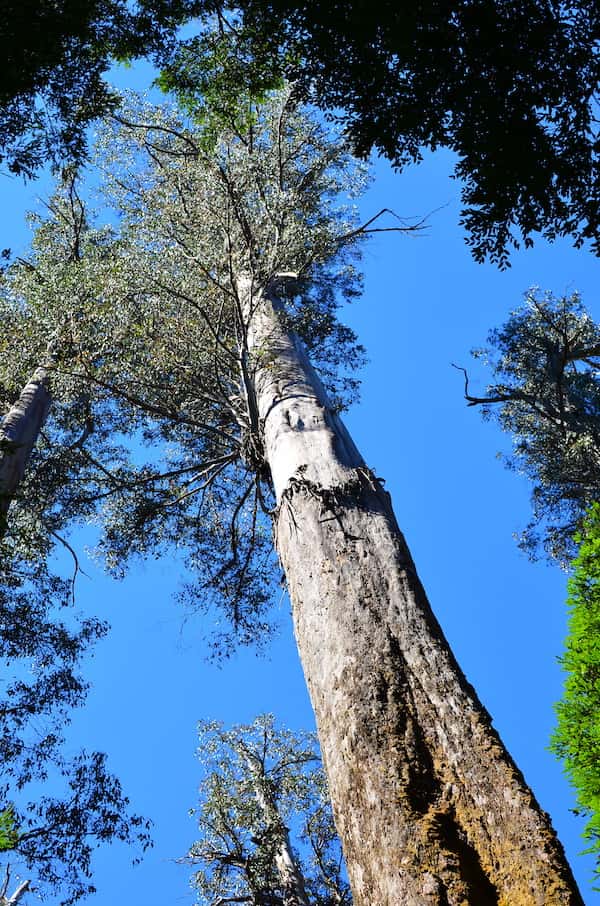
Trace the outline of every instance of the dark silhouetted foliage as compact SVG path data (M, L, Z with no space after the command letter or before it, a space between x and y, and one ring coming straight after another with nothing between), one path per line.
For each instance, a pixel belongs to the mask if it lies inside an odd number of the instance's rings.
M232 63L234 81L243 67L245 84L272 83L275 69L296 81L313 103L332 112L344 125L358 154L365 156L374 148L400 167L420 159L424 149L449 148L457 154L456 174L464 181L462 220L475 256L507 265L509 249L539 232L546 236L572 235L578 245L587 240L599 251L598 131L593 108L600 66L597 53L600 25L598 6L582 0L570 3L530 0L517 4L503 0L411 3L386 0L323 3L316 0L244 0L224 7L237 10L229 27L221 14L222 34L234 34L244 53ZM214 66L214 48L207 49L201 36L185 45L173 65L174 80L189 84L190 63L196 79L203 65L208 74ZM203 9L212 11L216 4L204 1Z

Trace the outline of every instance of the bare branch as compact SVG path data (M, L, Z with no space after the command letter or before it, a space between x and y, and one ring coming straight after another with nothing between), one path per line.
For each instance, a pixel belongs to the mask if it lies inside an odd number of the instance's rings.
M71 580L71 595L72 603L75 604L75 588L77 576L80 573L88 578L90 578L88 574L80 568L79 560L75 551L66 539L53 530L49 530L49 534L58 540L67 550L72 556L74 564L74 571Z
M126 119L118 113L112 113L111 118L120 124L131 129L143 130L147 132L154 131L162 132L184 141L192 150L193 157L200 157L200 148L187 134L166 126L157 124L139 122L137 123Z

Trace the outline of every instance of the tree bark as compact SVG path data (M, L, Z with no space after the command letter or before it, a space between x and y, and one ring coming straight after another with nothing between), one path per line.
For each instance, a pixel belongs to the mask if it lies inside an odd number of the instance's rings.
M339 417L333 410L298 338L286 332L277 314L277 301L266 292L261 303L246 304L252 313L248 334L266 458L270 468L277 500L274 528L277 547L287 579L299 649L316 717L337 826L342 842L356 906L584 906L548 816L540 808L490 723L490 718L458 667L427 600L385 490L365 464Z
M49 412L51 400L47 367L39 366L22 391L20 396L3 419L0 428L0 538L4 533L6 528L7 514L10 504L23 477L29 459Z

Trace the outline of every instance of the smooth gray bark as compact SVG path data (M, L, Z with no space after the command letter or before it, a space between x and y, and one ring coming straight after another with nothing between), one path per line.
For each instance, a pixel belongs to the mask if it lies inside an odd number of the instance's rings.
M491 725L490 718L460 670L432 612L395 519L388 494L366 466L338 416L333 411L299 340L283 329L267 293L261 303L256 296L246 309L253 312L248 334L264 447L277 498L276 544L287 579L301 659L315 712L325 767L356 906L582 906L582 900L553 829Z
M11 502L24 475L27 464L49 412L51 400L47 367L39 366L22 391L20 396L0 423L0 535L4 531L6 524L6 517Z
M25 880L19 884L11 895L7 896L8 885L10 881L10 871L8 867L6 870L4 881L0 895L0 906L17 906L24 894L29 890L31 883L30 879Z
M23 895L26 893L30 886L30 880L26 880L20 884L6 902L6 906L17 906Z

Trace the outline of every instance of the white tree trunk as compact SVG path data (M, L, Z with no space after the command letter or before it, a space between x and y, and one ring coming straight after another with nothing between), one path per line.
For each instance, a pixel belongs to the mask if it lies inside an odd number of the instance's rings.
M30 886L30 880L26 880L18 886L14 892L6 901L6 906L17 906L21 899L24 894L26 893Z
M240 748L245 758L252 776L255 796L267 824L272 830L276 837L275 856L275 862L283 891L284 906L311 906L306 893L304 879L296 861L291 845L288 831L278 811L277 806L269 789L263 766L259 759L242 744Z
M491 725L490 718L460 671L429 605L391 508L389 496L366 466L339 418L333 411L298 339L283 330L272 301L266 293L262 303L246 303L253 316L248 331L265 452L277 497L275 537L291 597L297 641L314 709L338 830L341 837L356 906L546 906L583 904L555 833Z
M42 366L37 369L22 391L20 396L0 423L0 536L3 532L6 524L6 517L10 504L23 477L30 456L49 412L51 401L47 369Z

